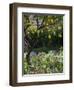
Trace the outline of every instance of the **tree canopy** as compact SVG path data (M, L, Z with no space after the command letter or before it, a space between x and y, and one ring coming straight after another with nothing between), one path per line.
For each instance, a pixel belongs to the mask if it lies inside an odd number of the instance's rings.
M25 14L24 17L24 39L28 41L28 48L34 48L45 47L45 46L49 48L52 47L50 48L57 47L61 47L63 44L63 15L40 15L34 14L28 15L30 14Z

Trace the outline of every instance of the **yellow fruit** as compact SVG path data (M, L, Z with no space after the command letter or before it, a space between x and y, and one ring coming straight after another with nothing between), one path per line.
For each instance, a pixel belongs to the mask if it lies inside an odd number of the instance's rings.
M43 33L43 30L41 30L41 33Z
M52 31L50 30L49 28L48 32Z
M48 25L48 24L49 23L45 24Z
M56 34L56 32L52 32L54 33L55 36Z
M27 32L28 35L30 32Z
M58 30L61 30L63 28L60 26L58 26Z
M48 35L48 38L51 39L51 35Z
M62 35L61 34L58 35L61 39Z

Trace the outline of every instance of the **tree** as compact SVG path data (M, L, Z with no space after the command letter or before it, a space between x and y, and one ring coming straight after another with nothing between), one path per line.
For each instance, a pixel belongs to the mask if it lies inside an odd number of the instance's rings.
M30 62L30 60L29 56L31 51L35 48L46 47L51 48L55 47L55 48L63 46L63 16L61 15L44 15L30 14L32 15L25 14L24 17L24 40L26 44L26 46L24 46L24 51L27 52L28 52L27 57L26 56L28 64L30 64L29 60Z

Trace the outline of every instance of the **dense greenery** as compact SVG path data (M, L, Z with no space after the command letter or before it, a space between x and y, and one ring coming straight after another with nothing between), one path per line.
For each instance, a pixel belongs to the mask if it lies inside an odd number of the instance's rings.
M62 73L63 71L63 57L60 55L62 55L62 51L60 51L56 53L52 51L48 51L50 52L47 54L45 52L41 52L37 54L39 55L33 56L31 57L30 62L32 64L28 65L27 61L26 63L26 58L24 58L24 73L27 74L31 74L44 73Z
M24 58L24 74L30 74L34 73L32 74L43 73L59 73L63 72L63 16L61 15L40 15L34 14L28 15L30 14L24 14L24 53L26 53L26 56ZM30 58L31 53L32 52L36 54L33 54Z

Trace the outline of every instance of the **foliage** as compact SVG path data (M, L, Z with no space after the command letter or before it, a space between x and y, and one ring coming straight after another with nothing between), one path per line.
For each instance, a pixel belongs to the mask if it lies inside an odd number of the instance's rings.
M47 73L62 73L63 71L63 15L45 15L41 14L43 15L33 14L24 14L24 53L27 53L25 57L24 58L24 74L30 74ZM36 55L33 55L31 58L30 55L32 51L34 51Z
M26 59L25 57L24 60L24 74L37 74L40 73L38 74L42 73L40 74L45 73L62 73L63 71L63 57L60 55L62 55L62 51L57 52L53 51L49 51L49 53L41 52L36 55L37 56L32 56L30 60L30 65L27 64Z
M27 41L28 39L28 43L31 49L34 48L38 48L43 46L44 47L51 47L55 46L56 47L61 47L59 46L63 45L63 40L62 42L63 36L63 16L61 15L43 15L45 16L41 15L36 15L32 14L34 15L24 15L24 32L25 36L24 34L25 37L24 37Z

